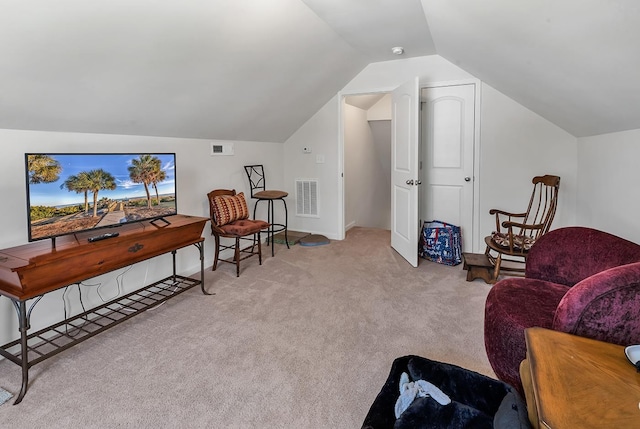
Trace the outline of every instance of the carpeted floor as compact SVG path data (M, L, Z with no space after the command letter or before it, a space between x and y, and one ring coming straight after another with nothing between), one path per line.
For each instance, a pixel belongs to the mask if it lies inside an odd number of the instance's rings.
M49 428L359 428L372 402L387 376L394 357L414 354L459 365L493 377L484 349L483 330L484 302L490 287L481 281L467 282L461 266L449 267L421 260L418 268L412 268L390 248L389 231L366 228L351 228L345 240L315 247L277 245L275 258L267 251L261 267L255 257L245 261L240 277L236 279L234 265L222 264L216 272L206 271L207 287L215 296L203 296L197 287L154 309L33 367L28 392L22 403L14 407L12 399L0 407L0 427ZM17 395L20 384L20 368L5 360L0 363L0 386Z

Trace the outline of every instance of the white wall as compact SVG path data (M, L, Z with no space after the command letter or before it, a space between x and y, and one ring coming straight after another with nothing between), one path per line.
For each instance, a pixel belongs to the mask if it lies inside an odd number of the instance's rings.
M391 91L400 85L414 79L416 75L420 77L421 84L437 82L443 82L473 78L473 76L438 55L428 56L374 63L370 64L341 90L345 94L353 94L380 91Z
M354 226L363 226L362 221L359 215L359 207L363 206L368 198L362 195L363 190L365 190L365 183L362 179L364 174L363 169L366 166L360 161L363 161L366 148L372 145L373 138L366 118L367 111L346 103L343 105L344 123L344 170L345 204L344 208L345 214L345 228L349 229Z
M390 93L387 93L376 103L367 110L367 120L371 121L382 120L392 120L392 97Z
M475 232L477 247L474 251L484 250L483 237L494 229L493 220L488 214L489 208L519 209L522 205L521 199L530 197L532 176L553 172L561 176L560 205L554 227L575 223L575 202L577 174L577 139L484 83L480 89L481 104L479 117L481 133L476 147L480 150L478 171L474 173L480 184L478 199L479 229ZM292 190L294 177L322 173L322 194L323 208L320 218L311 221L294 217L290 223L303 230L320 231L331 238L340 238L341 214L338 210L342 187L341 169L336 165L314 165L311 157L302 154L302 147L310 143L318 153L330 153L336 161L341 161L339 120L341 112L340 98L347 95L389 91L419 75L421 84L457 82L475 80L472 75L437 55L370 64L349 83L285 143L285 186Z
M343 132L340 128L340 117L342 113L341 97L351 94L364 94L376 92L388 92L419 75L423 82L438 82L472 78L471 75L437 55L375 63L370 64L350 82L346 85L340 93L329 101L293 135L285 143L285 187L293 195L294 179L315 174L321 178L319 199L322 205L320 217L315 219L290 216L290 227L301 230L320 233L334 239L342 237L342 214L339 209L340 201L343 197L343 180L341 176L343 164L341 142ZM313 157L302 153L302 148L306 145L312 146L315 153L324 153L327 157L327 164L315 164ZM329 157L337 163L329 166Z
M627 131L583 138L578 139L578 161L579 165L577 201L577 224L596 228L619 236L640 244L640 224L639 220L640 206L639 190L640 186L640 177L637 172L640 156L640 129Z
M575 224L578 162L577 157L577 139L565 131L504 95L487 84L482 84L481 106L480 167L480 191L479 200L480 226L479 237L483 237L495 230L495 218L488 214L490 209L495 208L516 212L520 212L526 209L533 188L531 181L534 176L548 174L559 175L561 179L558 208L552 229ZM479 246L484 247L482 238Z
M289 196L291 201L289 213L289 229L294 230L320 234L332 239L337 238L338 224L338 196L341 192L342 180L340 176L341 155L338 150L337 142L339 137L339 97L335 96L330 100L311 118L284 143L284 190L289 192ZM318 205L319 217L306 217L296 216L295 205L295 179L318 179ZM325 156L325 163L317 163L317 155ZM310 147L313 153L303 153L303 147Z
M369 177L368 184L368 191L373 204L368 207L364 206L362 215L364 219L368 219L366 225L373 227L391 230L391 170L392 154L391 145L392 123L390 119L382 120L369 121L369 126L372 133L372 151L368 165Z
M2 155L0 159L0 191L2 198L0 249L27 243L26 195L24 154L28 152L176 152L178 211L183 214L208 217L209 213L206 193L215 188L234 188L249 195L248 182L243 169L244 164L264 163L269 187L277 188L283 186L283 143L234 142L235 156L210 156L210 141L203 140L130 136L0 130L0 141L2 145ZM171 255L165 255L134 265L123 277L122 291L131 291L169 274L171 267ZM62 290L47 295L35 308L32 315L32 327L37 329L63 319L63 307ZM5 298L0 300L0 340L3 344L18 336L16 314L11 302ZM178 272L189 275L200 270L197 248L178 251ZM93 280L91 283L101 283L100 292L104 297L112 298L118 290L116 276L126 270L122 269ZM213 241L208 223L203 232L205 239L205 266L210 268L213 256ZM83 300L87 308L102 303L95 287L84 287ZM74 313L80 312L77 290L73 288L67 292L67 309ZM248 199L248 203L253 207L253 202ZM265 264L270 259L267 254Z

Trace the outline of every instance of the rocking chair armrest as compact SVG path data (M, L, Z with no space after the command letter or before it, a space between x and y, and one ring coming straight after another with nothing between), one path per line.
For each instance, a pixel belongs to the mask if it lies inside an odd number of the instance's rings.
M495 214L496 228L496 232L500 232L501 230L500 226L501 222L501 218L507 217L509 219L502 222L502 223L511 221L512 218L524 218L526 215L526 213L512 213L497 209L491 209L489 213L492 215Z
M503 210L497 209L491 209L489 212L490 215L496 214L497 215L503 215L513 217L525 217L527 213L511 213Z

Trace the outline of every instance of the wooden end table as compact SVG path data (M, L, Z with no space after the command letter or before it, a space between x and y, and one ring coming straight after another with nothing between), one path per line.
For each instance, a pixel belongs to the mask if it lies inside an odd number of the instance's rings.
M554 429L571 428L640 428L640 375L627 359L622 346L612 344L541 328L530 328L525 331L527 350L527 359L523 361L520 368L530 419L535 428L550 428Z

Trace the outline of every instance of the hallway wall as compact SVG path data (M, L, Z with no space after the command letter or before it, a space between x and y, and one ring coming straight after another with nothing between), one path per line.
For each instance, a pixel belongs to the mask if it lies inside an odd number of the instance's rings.
M390 137L391 133L391 124L389 120L380 120L368 121L368 111L345 103L344 110L344 131L345 147L344 151L345 208L345 229L358 226L390 229L391 215L391 179L390 175L391 155Z
M358 226L387 229L391 229L391 94L378 93L348 96L344 100L344 169L345 191L345 230Z

